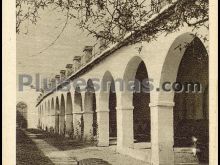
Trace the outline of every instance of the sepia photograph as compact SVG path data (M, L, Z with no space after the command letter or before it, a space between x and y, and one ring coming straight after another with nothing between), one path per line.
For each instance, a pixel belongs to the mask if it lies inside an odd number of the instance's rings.
M212 149L216 149L217 127L217 113L217 77L216 65L217 53L212 40L217 32L211 29L210 16L212 3L207 0L15 0L15 18L11 20L15 23L14 30L15 42L14 46L15 51L13 60L15 69L10 75L16 85L13 91L15 93L14 110L11 125L15 136L13 148L16 165L184 165L218 165L217 161L212 155ZM3 138L3 144L6 148L11 143L5 134ZM5 165L8 164L9 156L5 160ZM9 114L4 118L9 120Z

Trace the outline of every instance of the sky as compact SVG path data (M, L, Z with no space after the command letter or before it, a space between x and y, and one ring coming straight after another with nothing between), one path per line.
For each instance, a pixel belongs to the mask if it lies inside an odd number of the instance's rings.
M37 25L33 25L27 22L21 27L21 33L17 34L16 56L16 60L17 76L21 74L27 74L34 75L38 73L44 77L52 77L59 73L61 69L65 69L66 64L71 63L74 56L83 54L83 49L85 45L94 45L96 39L84 31L84 32L75 25L76 21L72 20L68 23L64 31L60 37L55 43L55 44L48 49L40 53L43 50L54 41L61 31L65 23L65 17L63 13L49 9L44 9L46 10L40 13L40 18L37 23Z
M20 28L21 32L16 36L16 60L17 82L17 101L23 100L25 102L29 104L36 104L36 99L39 94L35 89L30 88L30 86L24 86L22 91L18 90L19 84L19 76L26 74L31 76L32 80L32 85L36 87L36 74L40 74L41 78L53 78L56 74L60 74L60 70L65 69L67 63L72 63L74 55L83 55L83 49L85 45L93 45L97 42L96 39L84 32L75 25L76 21L72 20L67 25L64 31L60 37L55 43L55 44L48 49L40 53L43 50L54 41L61 31L65 23L66 18L63 13L49 9L46 9L40 13L40 18L35 26L27 22Z

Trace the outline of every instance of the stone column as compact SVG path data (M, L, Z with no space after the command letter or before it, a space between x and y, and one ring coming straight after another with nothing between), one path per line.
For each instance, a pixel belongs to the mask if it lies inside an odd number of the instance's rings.
M59 131L59 127L60 117L60 111L59 110L55 108L55 133L57 133L58 135Z
M48 115L49 124L48 126L48 130L50 133L52 126L52 110L50 106L50 111Z
M73 114L67 114L65 115L66 119L66 133L70 133L72 130L73 122L72 124L73 118ZM71 122L70 123L70 121L71 121Z
M42 123L42 110L40 105L40 107L39 120L39 126L41 129Z
M133 148L134 135L133 130L133 106L129 106L127 107L117 107L117 148L119 149L124 147Z
M50 116L51 120L50 118L50 124L51 122L50 127L51 127L53 131L55 131L55 113L53 111L52 114ZM52 109L50 110L54 111L56 110ZM53 133L54 133L55 132L53 132Z
M93 125L92 127L93 121L93 112L89 111L84 111L83 115L84 125L84 138L87 140L92 140L93 134Z
M48 110L47 108L46 119L45 117L46 122L46 126L48 133L49 131L49 129L50 125L49 127L50 123L50 115L48 111Z
M109 107L106 105L109 105L104 103L106 102L103 102L103 98L100 95L100 93L96 92L96 105L97 123L97 146L102 147L110 146L109 145Z
M49 124L49 118L48 109L48 105L47 107L45 117L46 127L48 132Z
M71 136L75 133L73 132L74 130L73 120L74 104L74 93L72 92L70 92L70 98L68 98L68 96L67 96L66 113L66 131L68 135L67 136L71 135L69 136ZM71 100L67 100L69 99L70 99L71 97Z
M100 109L100 107L98 107L97 112L97 119L98 127L97 132L98 130L97 134L98 146L104 146L102 147L107 146L109 146L109 109Z
M174 153L173 149L174 141L173 118L173 111L174 103L172 102L158 102L156 103L150 103L151 117L151 164L154 165L174 165Z
M60 112L59 119L59 134L64 135L65 135L64 129L65 125L64 127L65 123L65 114L61 113Z
M46 114L44 113L46 113L44 109L43 122L44 120L43 126L43 130L46 130Z
M48 114L48 106L47 104L45 111L45 130L48 131L49 118L47 117L49 117Z
M45 115L44 117L45 113L45 109L43 107L42 112L42 130L44 130L45 124L44 120L45 122Z
M73 102L73 120L74 130L74 134L75 138L79 139L80 138L82 137L84 129L83 131L83 125L82 121L83 115L82 117L83 111L82 107L83 105L83 99L82 99L83 97L80 92L80 95L79 94L79 92L79 91L74 91L75 93L74 95L76 94L76 92L78 93L77 95L79 95L73 97L74 101Z
M84 126L84 138L86 138L88 140L92 140L93 136L93 93L89 92L82 92L81 94L82 96L83 104L84 114L83 112Z
M81 120L83 112L78 111L74 111L73 114L73 118L74 132L74 136L76 139L80 139L82 135L82 125Z
M37 125L39 128L40 124L40 108L38 106L38 125Z

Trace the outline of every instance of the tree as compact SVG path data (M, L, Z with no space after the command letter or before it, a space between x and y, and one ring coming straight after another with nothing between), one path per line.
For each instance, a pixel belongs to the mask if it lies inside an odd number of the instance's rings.
M19 102L16 106L16 117L17 125L22 128L27 128L27 105L23 102Z
M77 25L82 29L87 31L91 34L98 38L102 38L109 42L118 42L123 40L129 33L133 35L127 44L133 43L144 40L149 41L155 38L158 32L163 32L170 33L177 30L185 24L194 28L198 28L202 26L208 28L208 18L209 20L208 11L208 0L136 0L17 0L16 3L16 32L19 33L21 24L26 21L29 21L35 25L40 17L39 11L51 7L62 10L66 15L66 23L64 27L65 29L66 24L73 19L77 19L78 21ZM152 19L156 14L159 19ZM208 39L205 36L204 40ZM163 9L164 6L167 9Z

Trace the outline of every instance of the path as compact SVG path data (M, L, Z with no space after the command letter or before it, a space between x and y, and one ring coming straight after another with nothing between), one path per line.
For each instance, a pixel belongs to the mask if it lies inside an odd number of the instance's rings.
M37 132L33 131L26 131L26 133L33 141L44 154L56 165L76 165L78 161L78 165L133 165L150 165L145 162L138 160L135 159L128 156L117 153L114 146L110 147L97 147L89 145L81 144L70 139L64 138L60 138L47 136L48 134L44 132L40 131Z

